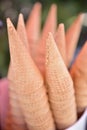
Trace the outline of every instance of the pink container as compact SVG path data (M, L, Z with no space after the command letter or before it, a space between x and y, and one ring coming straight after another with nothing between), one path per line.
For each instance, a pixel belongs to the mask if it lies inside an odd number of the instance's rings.
M5 78L4 78L0 80L0 120L1 124L0 122L1 128L3 128L5 120L6 114L7 114L8 104L8 80Z

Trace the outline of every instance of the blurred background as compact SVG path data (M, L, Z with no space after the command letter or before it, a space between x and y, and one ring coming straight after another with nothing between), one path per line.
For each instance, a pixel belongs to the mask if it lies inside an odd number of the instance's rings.
M15 26L16 26L17 21L18 17L18 15L20 12L23 13L25 21L25 23L29 15L33 5L38 0L0 0L0 77L2 74L2 77L6 76L7 74L9 62L9 57L8 42L6 26L6 18L9 17L10 17ZM62 23L66 24L65 25L66 30L73 21L79 13L83 12L87 12L87 0L39 0L39 2L41 2L43 7L42 14L42 26L45 20L46 16L46 15L48 11L50 6L52 3L56 3L58 7L58 23L62 22Z

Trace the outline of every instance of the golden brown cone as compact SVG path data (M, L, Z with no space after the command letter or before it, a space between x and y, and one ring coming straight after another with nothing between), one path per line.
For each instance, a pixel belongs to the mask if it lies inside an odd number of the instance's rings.
M78 41L81 30L83 20L84 16L84 14L80 14L72 24L66 32L66 42L67 56L67 62L68 66L69 66L71 62L74 55L74 54Z
M9 95L10 97L9 96L10 102L9 106L8 115L6 121L6 123L5 130L10 130L10 129L14 130L18 130L16 129L21 130L26 130L27 128L25 124L24 117L20 108L18 98L17 100L17 95L14 91L10 91ZM8 78L12 77L13 73L13 71L14 67L13 69L11 62L10 64L8 74ZM22 31L24 33L22 29L21 28L23 24L21 22L18 26L18 30L21 36ZM19 21L22 20L22 18L21 20L22 16L20 14ZM23 42L25 42L24 35L22 37ZM11 85L10 88L8 89L11 89Z
M67 63L66 59L67 61L66 56L66 47L65 34L64 24L62 23L60 24L59 25L57 31L55 35L55 40L61 55L63 59L65 64L67 65Z
M45 72L45 50L46 44L45 44L47 36L48 36L48 32L52 32L54 34L56 29L57 23L57 6L54 4L53 3L48 13L48 15L46 19L46 21L43 28L42 32L41 37L37 46L36 50L36 54L35 57L36 55L35 60L36 64L39 68L43 76L44 76Z
M26 24L26 29L28 40L31 53L32 57L36 56L35 55L35 51L36 47L37 44L36 44L40 36L40 32L41 22L41 5L38 1L34 6L30 14Z
M30 55L28 50L22 42L15 29L9 19L8 20L8 28L9 44L11 60L12 68L15 68L11 71L13 71L13 73L12 77L9 77L10 87L10 91L14 91L16 93L19 104L24 116L24 118L28 127L31 130L55 130L55 127L51 112L49 107L48 98L46 94L45 85L44 87L43 79L39 71L35 65Z
M86 61L87 57L87 43L86 41L82 49L78 55L74 63L71 68L70 72L74 83L75 90L76 100L78 113L80 113L84 111L85 109L86 107L87 109L87 59Z
M23 43L24 43L26 47L29 47L28 42L26 31L25 26L24 19L22 14L19 14L18 22L17 27L17 31Z
M48 88L49 101L50 101L51 108L53 112L54 118L57 125L57 128L62 130L70 126L74 123L75 123L76 119L77 119L76 110L75 98L73 84L72 80L69 74L65 65L61 56L51 33L50 32L46 43L46 77Z

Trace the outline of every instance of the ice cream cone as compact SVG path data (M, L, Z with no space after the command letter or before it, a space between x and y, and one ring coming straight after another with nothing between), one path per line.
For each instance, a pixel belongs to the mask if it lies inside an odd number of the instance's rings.
M41 22L41 5L38 1L34 6L30 14L26 24L26 29L28 40L31 53L31 55L34 59L35 55L35 51L37 44L37 42L40 36L40 32Z
M28 42L27 35L25 27L24 19L22 14L19 14L18 22L17 27L17 31L22 41L25 45L27 47L29 47Z
M49 106L48 99L45 88L44 84L43 79L39 71L35 65L30 55L28 50L23 43L20 38L14 27L9 19L7 21L8 28L9 44L10 51L11 61L12 68L15 68L12 70L13 74L11 78L11 76L9 77L10 91L13 91L17 96L17 98L25 120L27 125L28 129L30 128L30 130L55 130L54 120L53 120L51 111Z
M39 68L39 69L43 76L45 75L45 50L46 46L45 42L46 44L46 39L48 35L48 32L52 32L54 34L56 30L57 20L57 8L55 4L53 4L50 9L45 23L42 31L41 37L37 45L36 51L36 55L35 60L36 64Z
M18 98L17 94L14 92L12 88L16 86L14 85L15 84L11 85L11 82L9 82L9 90L10 92L9 93L10 97L9 98L10 102L8 112L8 116L7 116L5 129L8 130L6 129L11 130L9 129L18 130L16 129L21 130L26 130L27 128L25 124L25 122L23 114L19 105L19 102L17 98ZM25 45L28 45L24 42L26 42L25 31L24 33L21 27L22 25L22 22L20 26L18 23L18 31L21 38L22 33L21 35L22 31L24 35L22 37L22 41L23 41ZM9 79L11 76L12 78L12 76L14 72L14 66L13 68L12 63L10 63L8 74ZM10 20L7 20L7 25L8 27L10 23L11 24L9 21ZM11 41L9 37L9 42L14 43L14 40L13 42L11 38ZM10 33L9 30L9 26L8 29L8 35ZM20 18L22 17L21 15ZM20 22L20 19L19 20ZM21 28L21 31L20 29ZM14 79L15 81L15 78Z
M84 16L83 14L80 14L72 24L66 32L66 44L67 54L67 58L68 62L67 60L68 67L69 66L71 62L74 55L75 50L78 42L81 30L82 26L82 24Z
M74 123L75 123L76 119L77 119L76 110L75 98L73 84L72 80L69 74L61 56L51 33L50 32L46 43L46 78L48 91L49 99L51 107L54 117L58 129L62 129L62 130L70 126Z
M66 56L66 47L65 34L64 24L60 23L62 24L59 24L57 31L55 35L55 40L61 55L63 59L65 64L67 65Z
M82 113L85 109L86 107L87 109L87 59L86 61L87 55L87 43L86 41L82 49L78 55L74 63L71 68L70 72L74 83L75 91L76 98L77 108L78 113Z

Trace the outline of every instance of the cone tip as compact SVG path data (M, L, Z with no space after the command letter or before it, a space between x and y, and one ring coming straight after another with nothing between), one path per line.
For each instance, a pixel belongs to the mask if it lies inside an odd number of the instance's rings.
M7 23L7 27L10 29L14 28L13 27L13 25L10 19L11 18L8 18L6 19Z
M57 6L54 2L51 6L51 9L55 9L56 11L57 7Z
M18 24L20 24L24 22L24 18L22 13L20 13L18 17Z
M84 17L85 15L85 13L80 13L79 15L80 17Z
M40 7L42 6L40 2L36 2L34 6L34 7L38 8L42 8Z
M52 38L53 36L51 32L49 32L48 35L47 40Z
M11 26L9 25L11 25L11 21L10 18L7 18L6 21L7 21L7 25Z
M59 27L63 28L64 27L64 23L60 23L59 26Z
M19 18L23 18L23 14L21 12L19 15Z
M50 32L49 31L46 43L46 46L50 46L51 45L51 41L55 42L54 41L53 34Z

